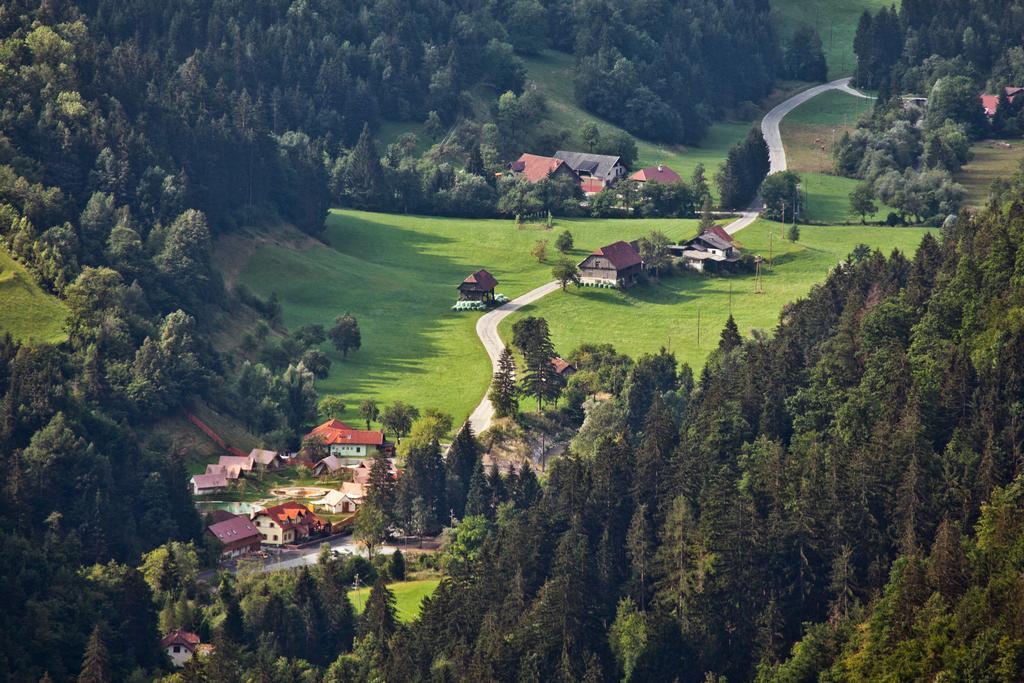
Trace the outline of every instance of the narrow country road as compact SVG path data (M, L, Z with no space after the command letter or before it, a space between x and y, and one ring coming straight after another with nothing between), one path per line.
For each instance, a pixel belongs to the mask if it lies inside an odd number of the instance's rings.
M789 98L776 106L766 114L762 120L761 130L769 148L770 156L770 174L787 170L786 157L779 126L783 118L791 111L800 105L818 95L829 90L839 90L854 96L869 99L873 98L857 91L849 86L850 78L843 78L807 89Z
M874 99L849 87L850 78L843 78L809 88L789 98L773 108L762 119L761 130L769 148L770 158L770 173L787 170L786 157L779 127L783 118L799 105L828 90L839 90L854 96ZM558 282L549 282L514 299L484 314L477 322L476 332L491 360L492 374L497 371L498 360L504 346L498 333L499 323L510 314L558 289ZM493 409L489 399L486 395L468 418L474 433L478 434L490 427L493 417ZM753 223L758 217L760 210L760 199L756 197L750 208L740 213L740 217L724 227L729 234L734 234Z

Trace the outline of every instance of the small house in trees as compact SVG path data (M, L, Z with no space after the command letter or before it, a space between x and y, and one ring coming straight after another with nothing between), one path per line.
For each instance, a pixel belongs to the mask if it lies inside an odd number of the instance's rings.
M248 554L259 550L262 538L260 532L248 517L239 515L233 515L229 518L212 524L206 529L222 546L222 557L232 558Z
M288 501L253 513L251 519L260 533L262 543L266 545L280 545L298 543L313 535L330 532L331 524L317 516L306 506L295 501Z
M619 241L597 249L579 264L582 284L602 284L620 287L627 287L635 283L642 271L642 260L636 247L632 244L623 241Z
M495 297L495 289L499 283L486 269L481 269L466 277L458 286L460 300L479 301L493 301Z
M228 488L228 477L222 472L216 472L207 474L198 474L191 477L190 482L193 496L199 496L222 492Z
M160 645L175 667L182 667L198 652L200 645L200 639L197 634L182 630L173 630L161 639Z
M699 235L680 245L671 245L670 251L674 257L679 258L686 267L701 272L718 269L722 266L740 261L741 255L740 250L735 246L734 239L722 226L714 226L705 230Z
M551 359L551 364L557 374L564 379L566 379L576 373L577 368L567 361L557 356Z
M990 118L994 117L998 109L999 99L999 95L982 94L980 98L982 106L986 115ZM1007 86L1004 90L1007 100L1012 104L1017 97L1024 97L1024 87L1014 86Z
M627 170L620 157L616 156L559 150L555 153L554 157L565 162L579 178L585 192L592 193L614 184L626 175Z
M537 183L550 177L563 176L577 179L577 175L563 159L524 153L515 161L509 163L509 169L513 176L521 176L531 183Z
M218 463L216 464L208 464L204 473L205 475L218 474L222 474L230 481L234 481L240 479L243 473L243 469L236 465L223 465Z
M649 167L638 170L629 176L629 180L635 182L641 187L648 182L653 183L669 184L682 182L682 177L672 169L663 165L659 165L654 167Z
M354 513L365 497L365 485L355 482L344 482L339 490L329 491L319 502L320 506L327 512L334 514L341 514Z
M272 471L282 469L285 465L284 460L278 452L264 449L253 448L249 454L249 459L251 460L253 469L265 471Z
M315 442L326 448L328 453L341 459L345 466L351 466L379 451L389 455L394 454L394 445L386 439L383 431L354 429L338 419L331 419L320 425L305 436L304 441Z

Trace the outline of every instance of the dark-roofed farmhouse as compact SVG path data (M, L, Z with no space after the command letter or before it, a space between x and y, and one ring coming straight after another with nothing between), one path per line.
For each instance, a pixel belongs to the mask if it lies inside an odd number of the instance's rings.
M458 287L461 300L482 301L494 301L495 291L498 282L485 268L468 275Z
M619 241L597 249L579 264L582 284L609 284L619 287L627 287L635 283L642 270L642 261L637 250L632 244L623 241Z
M586 191L589 185L591 191L596 191L595 186L605 187L610 186L626 175L627 169L622 163L620 157L615 156L558 150L553 157L563 161L577 174Z

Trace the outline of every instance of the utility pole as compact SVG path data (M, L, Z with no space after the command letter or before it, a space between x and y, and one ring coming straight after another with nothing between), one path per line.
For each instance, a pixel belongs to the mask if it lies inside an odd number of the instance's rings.
M697 311L697 348L700 349L700 321L701 323L700 314L700 309L698 306Z
M731 316L732 314L732 284L730 281L729 288L729 312Z
M769 248L768 269L772 271L773 253L773 231L769 231Z

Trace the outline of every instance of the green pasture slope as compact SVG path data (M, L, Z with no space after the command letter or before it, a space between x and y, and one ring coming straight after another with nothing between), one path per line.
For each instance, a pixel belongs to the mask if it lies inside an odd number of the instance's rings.
M358 422L357 407L361 399L372 398L385 405L400 399L422 409L434 407L450 412L458 423L465 419L487 389L490 373L489 361L474 331L479 312L451 312L457 286L466 275L482 267L491 271L500 282L498 292L514 297L550 280L556 251L550 246L547 263L538 263L529 253L536 240L553 240L558 233L568 228L575 236L576 248L569 256L578 261L595 248L619 239L635 239L656 228L675 236L693 233L695 220L559 220L551 232L539 227L517 229L511 220L477 220L397 215L335 210L329 215L325 237L330 246L319 245L303 250L270 244L262 245L242 267L238 280L262 297L276 291L283 306L285 324L291 329L310 323L331 324L336 316L349 310L361 323L362 348L344 360L329 344L323 345L334 361L329 377L317 384L321 395L341 395L349 405L343 417Z
M406 623L413 621L418 617L423 599L433 594L440 582L440 579L419 579L389 584L389 588L395 596L396 610L399 621ZM370 588L361 588L349 592L349 598L352 602L357 614L361 614L369 597Z
M787 166L801 175L805 199L804 220L821 224L860 223L860 216L851 213L849 207L849 195L859 184L858 180L840 177L833 174L833 149L844 131L852 131L859 116L870 110L874 101L856 97L839 91L828 91L809 100L792 111L781 121L780 130L786 150ZM876 201L879 210L873 215L866 216L868 221L882 220L892 208Z
M14 338L24 341L58 343L66 338L63 327L67 312L65 304L57 298L43 291L24 267L4 251L0 251L0 334L9 332Z
M784 47L786 41L799 26L806 24L814 26L821 37L829 69L829 78L834 79L850 75L855 67L856 58L853 52L853 40L859 18L865 9L874 13L884 6L895 5L898 9L900 2L891 0L772 0L772 14L779 32L780 44Z
M912 256L926 229L849 226L833 227L800 226L800 239L795 245L784 239L784 228L778 223L760 220L735 235L745 251L769 255L769 233L772 233L773 270L764 273L764 294L754 293L754 276L707 277L696 274L677 275L624 291L588 288L571 288L566 292L556 292L508 317L499 328L504 339L510 339L512 325L520 316L535 315L548 319L556 351L567 354L581 343L611 343L617 350L635 356L664 347L674 352L679 360L689 363L696 371L702 366L709 352L717 346L719 334L731 310L743 335L749 335L752 329L773 330L784 305L806 295L814 284L822 281L832 267L844 259L857 244L864 243L887 254L896 248Z

